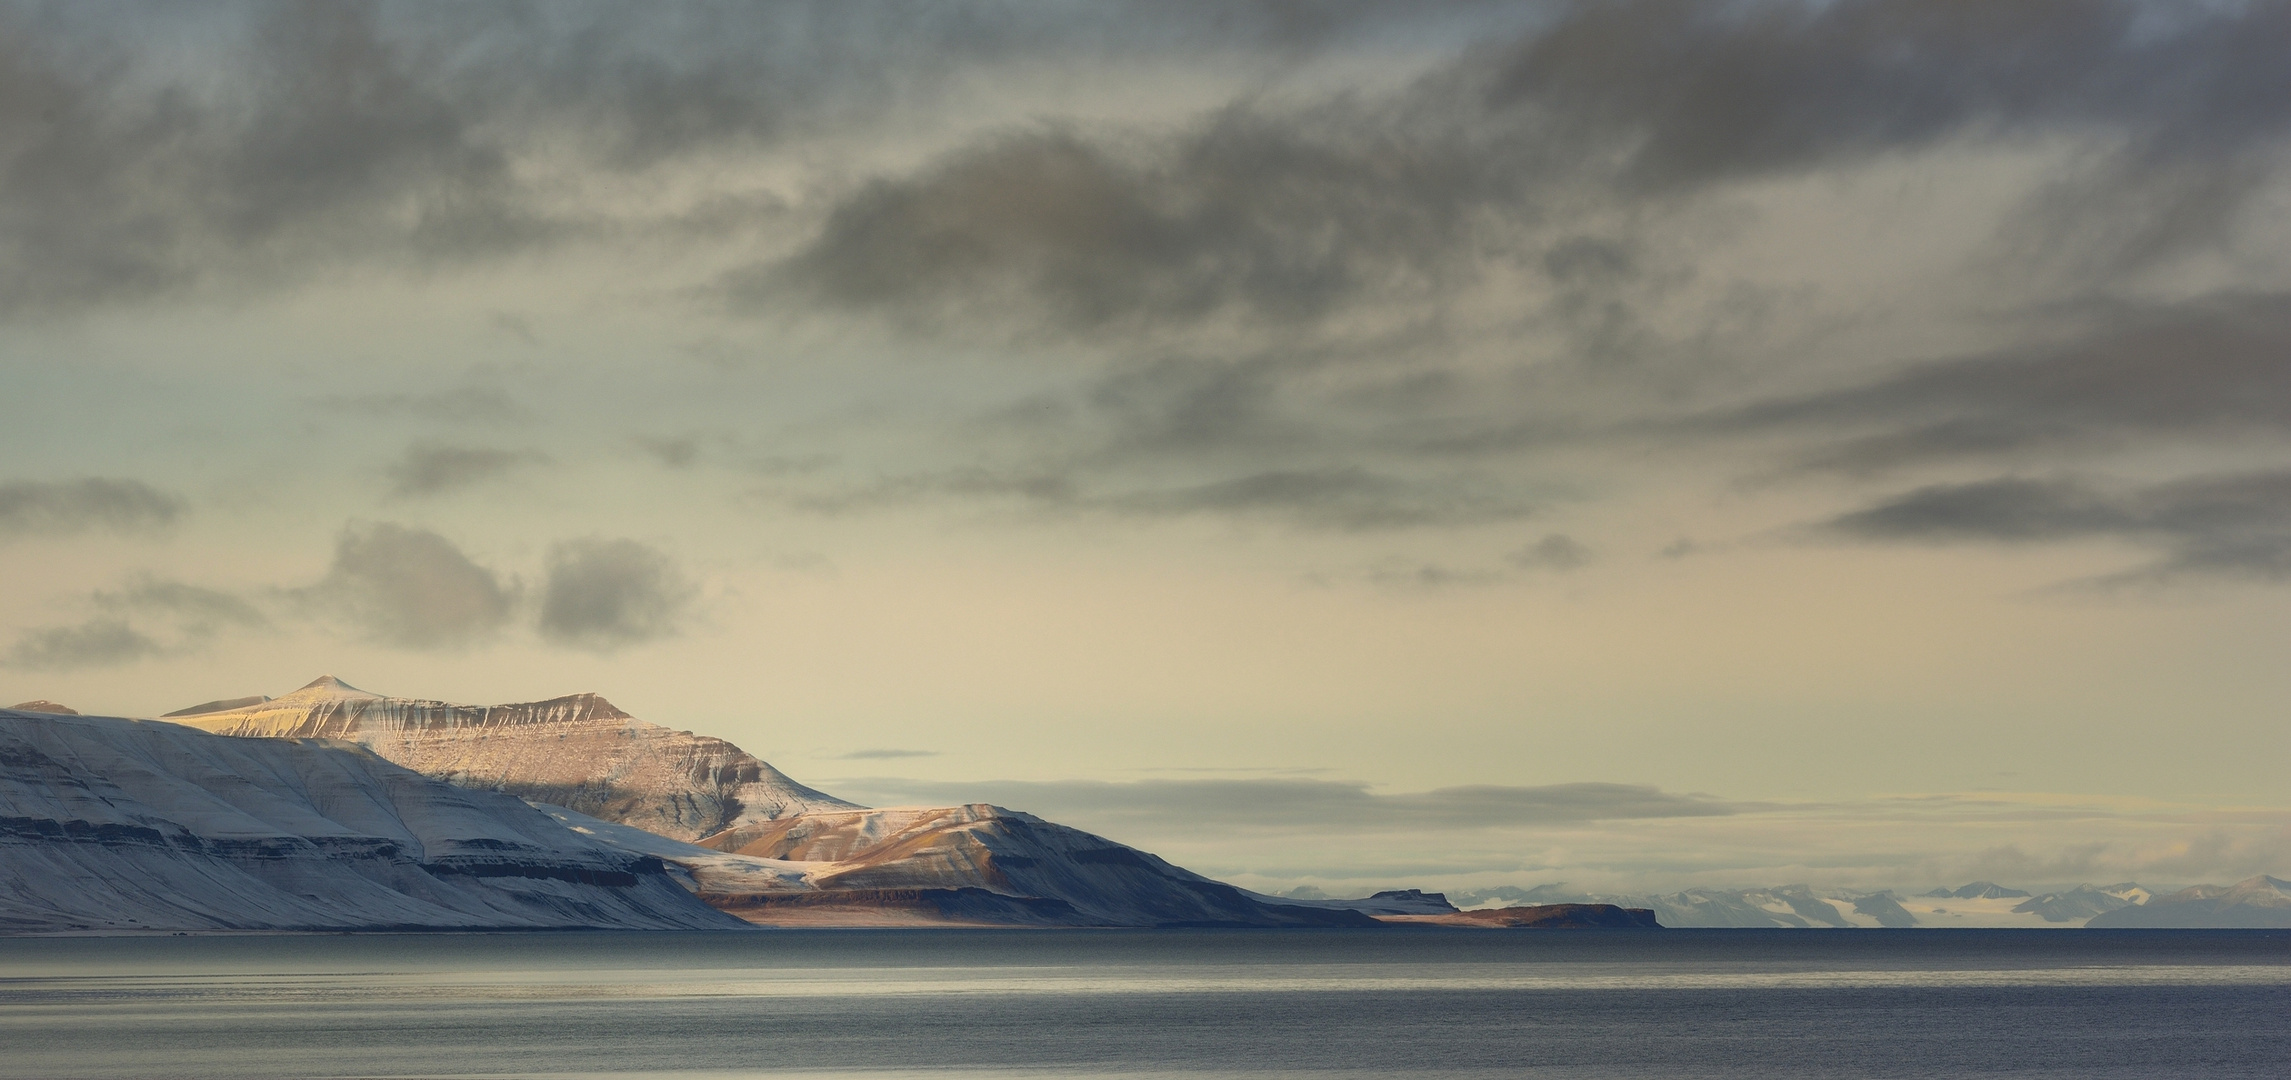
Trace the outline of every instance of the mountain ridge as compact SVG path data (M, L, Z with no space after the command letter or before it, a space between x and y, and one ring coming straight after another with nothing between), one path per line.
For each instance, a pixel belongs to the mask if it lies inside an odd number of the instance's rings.
M321 740L225 738L168 722L0 711L0 931L20 933L220 930L527 929L564 928L699 929L737 926L680 889L660 861L589 841L511 796L450 786L401 767L357 746Z
M372 694L327 674L286 695L233 707L160 719L218 734L242 737L331 738L355 742L405 767L458 785L491 789L689 841L736 826L819 809L855 809L857 805L808 787L727 741L639 720L592 692L535 701L482 706Z
M806 787L727 741L637 720L593 692L491 707L375 695L328 674L276 699L237 699L218 709L163 717L165 721L235 738L341 738L437 780L517 796L601 843L673 863L680 881L706 903L750 921L770 925L877 925L881 924L1135 926L1374 926L1370 916L1340 905L1314 906L1261 897L1185 870L1144 851L1014 810L985 804L869 809Z

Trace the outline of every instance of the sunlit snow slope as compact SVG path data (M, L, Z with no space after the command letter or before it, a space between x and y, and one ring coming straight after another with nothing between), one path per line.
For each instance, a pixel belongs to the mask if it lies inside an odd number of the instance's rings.
M220 734L257 737L330 738L354 741L409 769L463 786L496 790L684 840L808 811L856 809L854 805L802 785L728 742L635 719L593 693L539 701L481 707L369 694L328 675L277 699L206 713L170 716L169 721Z
M513 797L438 783L351 745L304 740L221 738L169 723L0 710L0 933L153 930L611 927L657 929L737 926L678 886L659 861L579 836Z

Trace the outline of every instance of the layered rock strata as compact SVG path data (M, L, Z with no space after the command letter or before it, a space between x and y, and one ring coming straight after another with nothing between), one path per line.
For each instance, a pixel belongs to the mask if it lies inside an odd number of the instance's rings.
M328 675L282 697L187 715L170 714L170 721L218 734L247 737L340 739L355 742L397 764L457 785L501 792L685 840L815 810L854 810L855 805L802 785L729 742L638 720L593 693L532 702L481 707L369 694Z

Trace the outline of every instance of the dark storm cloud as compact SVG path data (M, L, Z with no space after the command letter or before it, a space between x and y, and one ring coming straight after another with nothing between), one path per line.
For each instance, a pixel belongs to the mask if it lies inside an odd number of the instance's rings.
M2020 543L2096 538L2120 539L2161 550L2158 558L2148 565L2106 580L2111 583L2164 580L2192 575L2291 580L2291 472L2261 472L2234 475L2190 477L2122 492L2076 480L2006 478L1975 483L1926 487L1830 521L1830 529L1863 539L1928 542L1973 541Z
M354 5L288 4L258 8L229 62L238 75L231 94L151 83L158 64L139 63L137 32L95 33L98 11L9 12L8 46L0 54L0 165L0 307L53 307L147 296L192 284L212 265L235 265L260 277L252 262L266 256L300 264L330 250L365 256L376 244L457 254L483 245L529 243L547 229L516 207L505 156L435 84L410 67L407 50L378 35L370 8ZM223 11L151 11L153 32L170 23L179 32Z
M604 651L673 635L694 591L667 556L637 541L590 538L558 544L552 553L542 593L538 627L543 637L555 643Z
M92 477L69 481L16 481L0 483L0 538L27 535L59 535L89 531L148 532L168 525L185 511L181 499L136 480Z
M317 584L295 593L311 611L364 637L398 647L414 649L450 649L472 644L494 635L510 620L518 592L492 571L478 565L449 540L431 531L386 523L351 526L340 536L328 575Z
M986 802L1064 820L1119 823L1142 819L1204 829L1307 828L1338 823L1363 831L1400 831L1424 828L1489 828L1589 821L1720 816L1739 812L1744 807L1705 796L1673 794L1648 786L1596 783L1537 786L1463 786L1409 794L1379 795L1361 783L1289 778L1105 781L996 781L960 783L880 778L842 781L837 788L881 805Z
M447 445L435 443L417 443L408 447L403 456L387 468L393 494L403 497L416 497L444 493L500 476L521 464L536 460L536 455L491 448Z
M1540 239L1539 224L1559 211L1672 200L1736 178L1801 173L1960 138L2090 137L2117 146L2028 210L2032 239L2057 236L2039 220L2066 202L2117 199L2163 230L2115 246L2160 252L2182 239L2215 238L2267 170L2254 168L2291 126L2291 84L2279 59L2291 44L2291 7L2259 5L2204 8L2046 0L2025 4L1847 0L1835 3L1584 3L1506 45L1475 50L1393 96L1356 95L1305 108L1241 102L1176 135L1084 133L1057 127L995 135L907 175L878 178L845 196L802 252L728 277L728 295L753 307L817 300L934 327L1023 316L1069 331L1199 322L1227 314L1277 326L1313 322L1365 301L1435 302L1485 262L1538 260L1553 281L1622 280L1637 271L1628 238ZM1610 335L1627 330L1627 310L1563 297ZM2060 224L2088 229L2087 214Z
M863 125L981 70L1227 57L1272 74L1299 56L1406 41L1487 41L1405 89L1276 106L1251 97L1173 136L1132 136L1052 125L987 137L918 171L861 182L840 197L811 246L728 280L731 295L751 303L798 296L925 320L957 313L966 298L1023 296L1054 325L1077 327L1234 314L1282 325L1329 316L1357 296L1432 298L1483 258L1538 259L1516 233L1552 209L1550 185L1665 196L1730 178L1805 170L1962 136L2094 135L2123 145L2100 169L2109 179L2046 205L2132 197L2166 233L2127 246L2216 233L2255 183L2251 153L2282 135L2291 102L2281 63L2291 12L2276 4L2191 6L2050 0L1998 5L1914 0L1725 4L1669 1L1511 10L1499 5L1307 5L716 4L487 6L422 4L10 5L0 11L0 303L19 310L153 295L218 277L291 285L307 265L374 260L460 260L661 225L688 209L568 210L527 165L618 175Z
M1197 322L1227 312L1275 324L1307 322L1329 314L1365 290L1432 299L1468 250L1475 209L1517 197L1510 154L1465 154L1460 147L1364 145L1350 134L1316 135L1235 109L1180 142L1107 143L1061 129L1000 136L911 176L876 180L838 204L815 239L792 259L739 272L725 282L731 299L750 308L770 308L800 297L880 312L927 328L962 324L982 299L1004 311L1015 303L1063 330L1089 330L1118 325Z
M2276 4L2206 6L2038 0L2006 4L1918 0L1727 4L1648 0L1581 4L1548 32L1530 37L1507 58L1491 92L1497 106L1532 106L1566 122L1587 139L1627 148L1619 178L1640 188L1673 190L1737 176L1803 170L1835 160L1921 147L1964 133L2015 135L2108 129L2180 155L2224 153L2281 134L2291 113L2282 54L2291 41L2291 10Z
M2208 297L2161 309L2125 312L2063 345L2019 349L1912 367L1868 386L1760 405L1723 419L1722 425L1743 429L1874 427L1885 429L1815 452L1813 464L1869 470L1949 457L1972 457L2057 448L2073 449L2137 438L2291 434L2291 295Z
M136 300L201 284L294 285L308 267L349 263L458 261L666 223L687 211L663 207L600 214L564 208L524 165L632 175L700 155L741 152L807 134L850 131L982 64L1307 48L1398 17L1397 6L1343 5L1305 16L1286 4L1167 6L813 3L762 5L733 3L489 5L285 2L189 5L16 3L0 7L0 286L0 310L51 312L100 301Z

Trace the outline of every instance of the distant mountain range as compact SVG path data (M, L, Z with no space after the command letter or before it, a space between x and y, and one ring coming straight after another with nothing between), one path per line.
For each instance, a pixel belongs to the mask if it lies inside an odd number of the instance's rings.
M2271 877L2156 896L2133 883L2036 895L1983 881L1914 896L1794 886L1649 894L1590 894L1555 885L1456 893L1466 912L1441 894L1400 889L1357 900L1261 895L1215 881L1105 838L994 805L868 809L808 787L726 741L639 720L592 693L491 707L386 697L325 676L289 694L209 701L152 721L81 716L49 700L0 711L0 930L645 927L770 925L1365 926L1404 922L1475 926L1879 927L2053 925L2291 926L2288 887Z
M2160 896L2133 881L2036 894L1983 880L1906 897L1892 891L1867 892L1798 885L1739 890L1700 888L1665 894L1586 893L1555 884L1526 889L1511 887L1450 893L1452 899L1467 908L1492 903L1549 905L1587 902L1650 910L1667 927L1901 928L1912 927L1996 928L2001 927L2291 927L2291 884L2263 875L2230 886L2201 885Z

